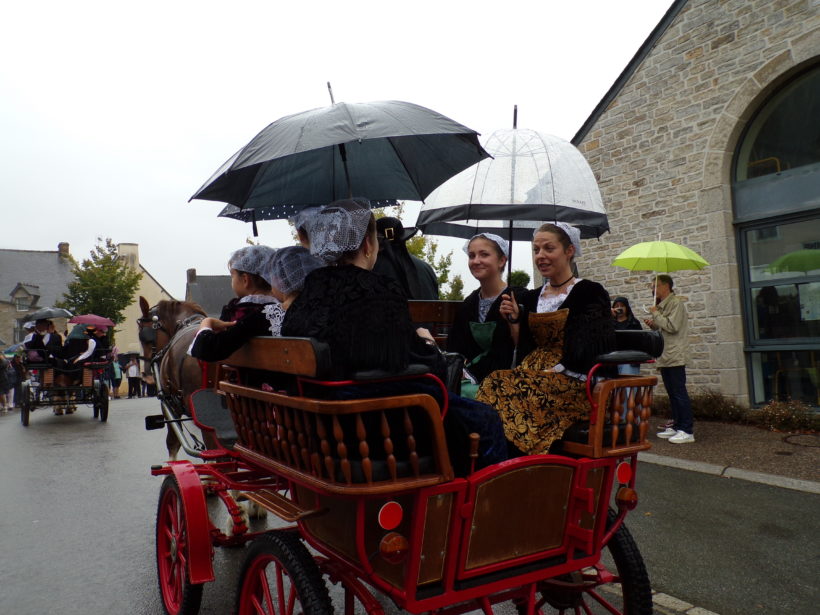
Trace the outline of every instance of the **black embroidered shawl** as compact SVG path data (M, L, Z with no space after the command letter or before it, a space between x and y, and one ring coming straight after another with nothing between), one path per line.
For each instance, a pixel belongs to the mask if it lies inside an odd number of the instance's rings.
M425 363L435 372L441 371L437 350L429 348L415 332L415 327L411 321L406 299L400 286L394 281L353 265L318 268L307 276L303 290L287 311L282 327L282 336L311 337L329 344L335 378L346 378L358 371L377 369L398 373L412 363Z

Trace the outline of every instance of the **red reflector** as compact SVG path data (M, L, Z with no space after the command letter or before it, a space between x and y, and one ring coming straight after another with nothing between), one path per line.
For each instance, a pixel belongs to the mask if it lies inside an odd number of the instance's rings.
M617 467L616 472L617 479L619 484L628 484L632 477L632 469L630 464L625 462L621 462Z
M396 532L390 532L382 538L379 547L379 551L382 558L390 564L397 564L403 561L406 557L409 551L409 544L406 538Z
M385 530L393 530L401 523L403 516L403 510L400 504L394 501L391 501L384 504L379 511L378 516L379 526Z

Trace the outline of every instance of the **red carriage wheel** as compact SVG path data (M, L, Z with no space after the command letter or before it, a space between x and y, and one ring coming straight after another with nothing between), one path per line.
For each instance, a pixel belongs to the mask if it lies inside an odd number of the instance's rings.
M189 582L187 565L189 554L188 534L180 490L174 475L170 475L165 478L161 488L157 513L156 540L157 570L163 605L168 615L193 615L199 612L203 588L203 584L193 584Z
M653 611L650 581L641 555L635 542L625 525L621 526L606 546L617 572L611 573L600 561L594 572L587 570L545 581L538 584L539 595L534 612L540 615L556 614L561 615L601 614L652 615ZM614 510L609 510L608 527L612 525L617 515ZM519 605L518 613L527 613L525 605Z
M327 589L315 561L296 535L290 532L274 531L265 534L253 541L242 568L240 579L236 612L240 615L293 615L300 612L306 615L329 615L333 612Z

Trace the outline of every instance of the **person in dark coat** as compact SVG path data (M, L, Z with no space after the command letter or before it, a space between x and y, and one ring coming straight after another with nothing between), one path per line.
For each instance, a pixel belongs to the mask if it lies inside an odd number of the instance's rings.
M419 300L435 300L439 298L438 282L435 272L430 264L410 253L405 243L416 234L418 229L414 228L404 229L403 225L400 220L394 217L381 217L376 222L377 235L379 244L378 258L373 268L374 273L389 277L399 283L408 299Z
M282 328L282 335L314 338L329 345L334 378L346 379L361 371L380 370L389 373L400 373L410 364L422 364L439 377L444 376L445 364L431 334L412 323L405 293L396 281L372 272L378 256L376 222L366 204L350 199L330 204L320 212L311 230L311 252L329 265L307 275L303 291L287 310ZM476 432L480 435L478 468L506 459L506 446L498 417L491 407L448 393L449 410L444 421L453 469L460 474L468 472L467 433ZM443 404L442 391L424 378L405 381L362 385L334 391L336 395L352 397L394 395L416 392L429 393Z
M261 275L268 281L272 294L268 303L261 304L261 310L246 311L240 318L230 323L211 318L203 319L188 353L199 359L212 362L225 359L245 344L250 338L258 336L279 336L286 310L303 289L305 278L310 272L324 265L322 261L310 254L309 250L300 246L290 246L276 251L261 271Z
M627 298L623 296L617 296L613 301L612 305L613 323L615 330L642 330L643 328L640 322L634 315ZM636 375L640 374L640 364L622 364L617 366L619 375Z
M499 236L491 233L481 233L468 240L464 247L471 273L481 286L463 301L457 312L447 339L447 351L463 354L466 359L466 368L478 385L492 372L499 369L509 369L514 366L515 344L511 334L510 323L500 313L502 297L511 293L520 298L526 290L520 287L509 288L503 279L509 253L509 243ZM462 384L462 394L471 389L467 385Z
M27 350L28 360L34 362L45 362L55 355L59 355L63 345L63 339L55 328L53 322L47 319L40 319L35 322L32 330L23 340L24 346Z

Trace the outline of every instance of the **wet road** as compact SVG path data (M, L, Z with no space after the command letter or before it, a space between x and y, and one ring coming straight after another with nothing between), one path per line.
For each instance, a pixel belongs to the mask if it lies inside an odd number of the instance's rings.
M163 432L146 432L143 427L144 415L158 412L158 401L151 399L113 401L108 424L92 420L90 407L81 407L75 415L56 417L46 407L33 412L29 428L21 427L18 412L0 417L0 533L0 612L14 614L59 612L65 614L161 614L154 560L154 520L161 479L150 476L149 467L166 459ZM777 612L812 613L816 603L820 496L645 464L639 474L640 505L627 521L644 556L655 588L722 615L749 615L776 606ZM215 559L216 582L206 584L201 612L223 615L231 612L243 549L218 549Z

